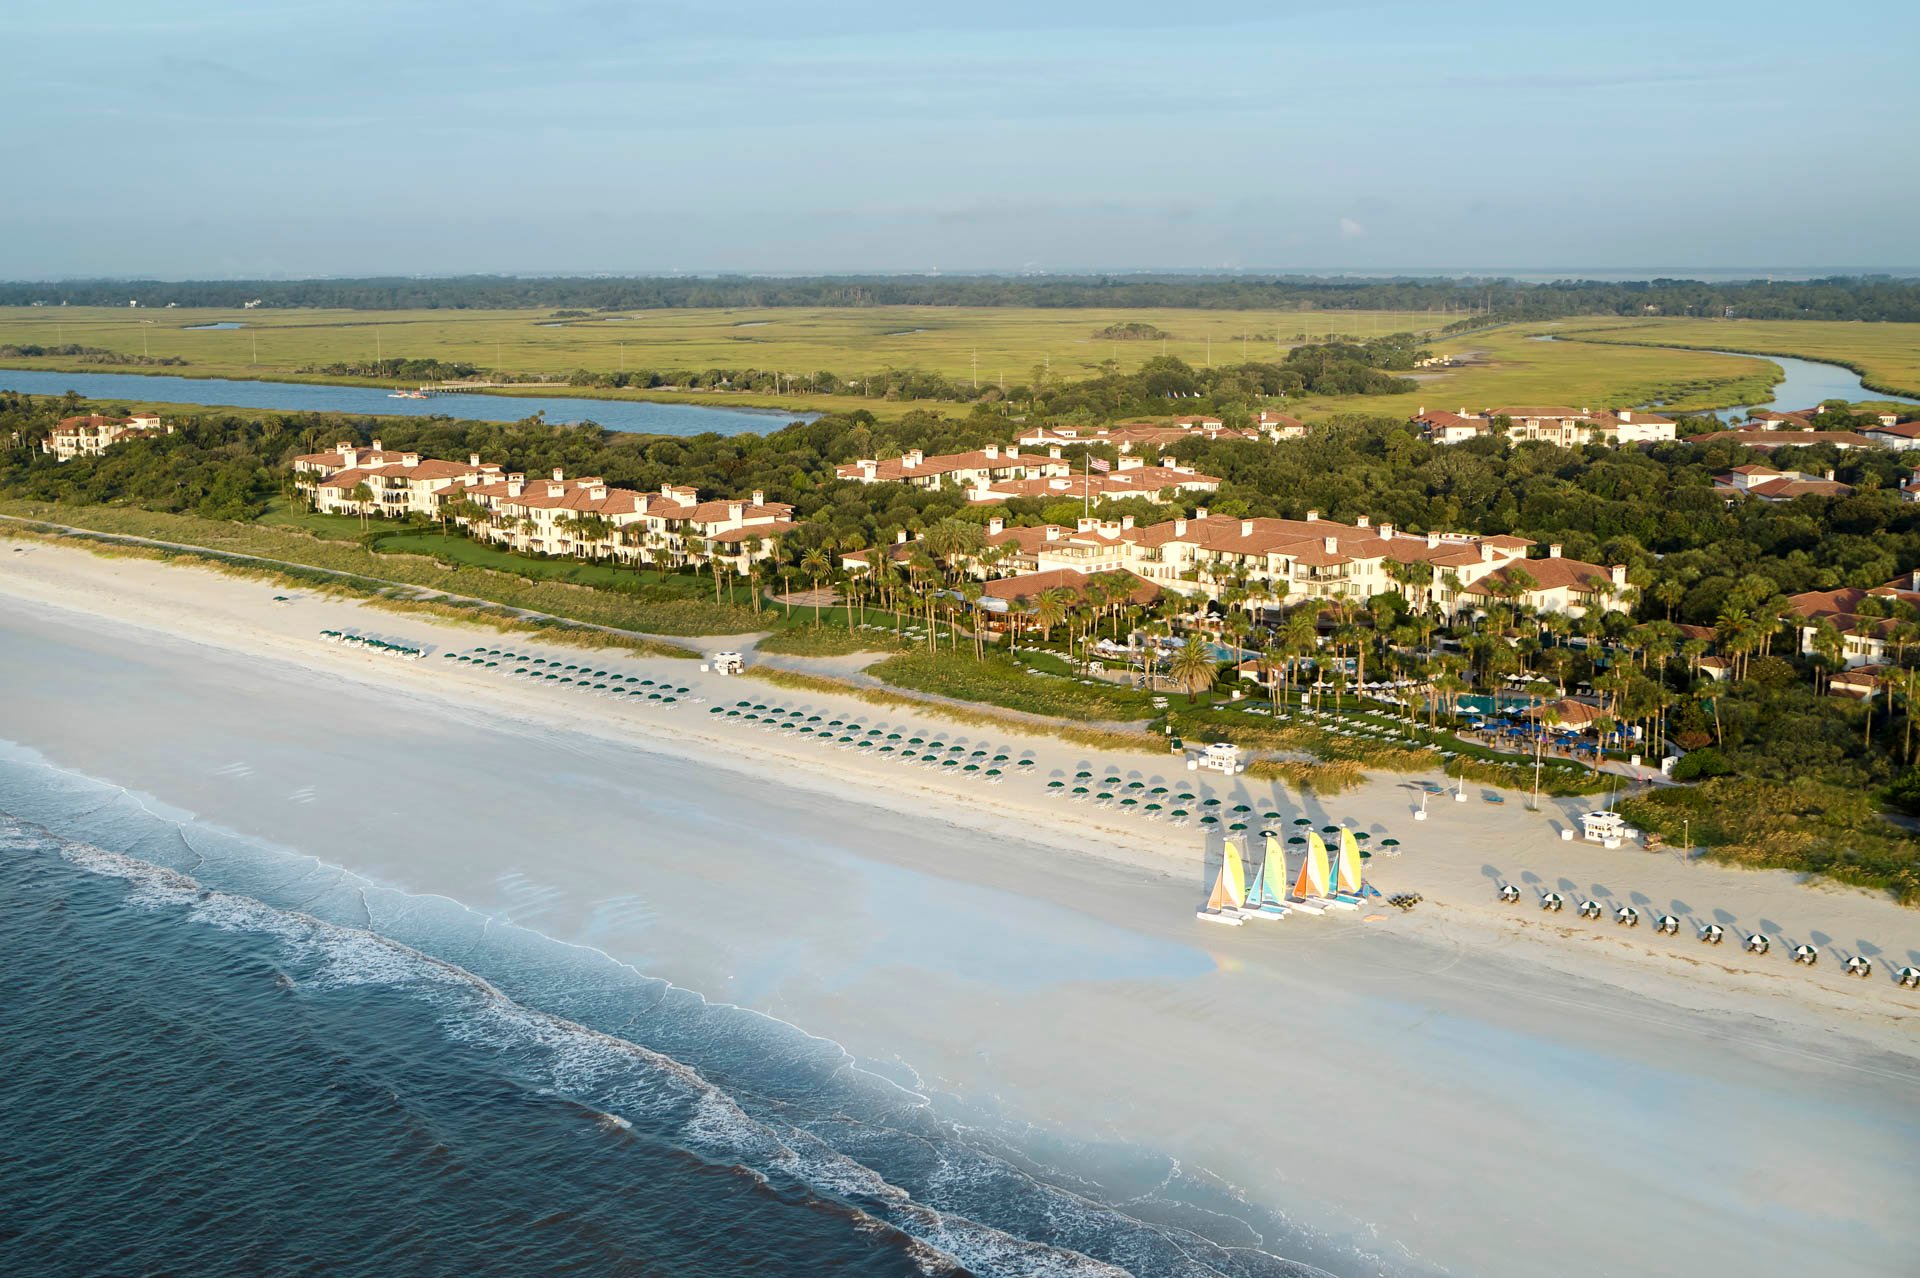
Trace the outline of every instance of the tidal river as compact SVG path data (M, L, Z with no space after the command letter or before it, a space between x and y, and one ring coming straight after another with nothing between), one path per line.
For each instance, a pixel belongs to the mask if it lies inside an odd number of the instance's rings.
M550 422L590 421L614 431L685 436L713 433L728 435L776 430L795 421L811 421L820 414L639 401L560 396L513 396L478 394L439 394L427 399L392 398L384 389L356 386L201 378L129 373L82 373L0 369L0 388L38 395L62 395L71 389L93 401L230 406L239 408L400 416L446 416L466 420L512 422L540 413Z

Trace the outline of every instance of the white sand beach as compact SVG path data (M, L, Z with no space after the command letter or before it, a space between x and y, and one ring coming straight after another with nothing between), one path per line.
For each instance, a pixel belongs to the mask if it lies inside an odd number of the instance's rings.
M1326 799L1184 768L1171 756L1097 754L1048 738L986 732L913 712L700 673L697 663L571 649L313 596L187 567L0 540L0 738L227 827L415 893L438 894L837 1041L861 1059L950 1100L1068 1140L1146 1148L1212 1174L1318 1237L1311 1252L1269 1243L1338 1272L1908 1274L1920 1226L1907 1206L1920 1130L1920 994L1895 987L1891 969L1920 961L1920 915L1873 894L1559 838L1581 805L1433 801L1423 823L1415 781L1391 776ZM1343 821L1404 847L1368 863L1378 887L1423 894L1422 907L1215 929L1193 919L1209 874L1205 831L1048 796L1045 784L1084 771L1142 781L1318 823ZM708 713L740 698L1032 760L992 785ZM685 684L703 701L666 706L540 686L441 658L482 643ZM428 651L417 663L319 641L326 627L376 635ZM1738 937L1756 929L1774 940L1769 956L1743 955ZM1800 941L1823 949L1811 970L1786 957ZM1566 913L1543 914L1534 891L1565 893ZM1840 970L1853 953L1875 959L1871 980ZM1501 880L1528 890L1517 907L1494 899ZM1709 920L1728 928L1719 948L1694 939ZM1678 937L1654 934L1653 915L1680 915ZM1638 929L1611 922L1622 903L1642 910ZM1589 896L1608 908L1594 923L1572 913Z

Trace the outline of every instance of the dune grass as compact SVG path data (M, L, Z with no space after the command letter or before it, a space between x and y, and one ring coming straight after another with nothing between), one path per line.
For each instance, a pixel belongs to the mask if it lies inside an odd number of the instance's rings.
M103 558L135 558L207 569L229 576L265 582L282 589L301 590L331 597L358 599L385 610L487 629L494 634L515 634L592 650L617 650L643 656L691 659L699 655L683 646L608 631L555 618L521 616L504 607L483 602L417 597L411 590L366 578L355 578L290 564L275 566L235 558L217 551L144 546L86 533L66 533L8 522L0 523L0 538L76 546Z
M319 537L297 528L225 521L128 508L11 501L0 501L1 513L104 532L182 543L211 551L260 557L281 563L348 573L552 615L563 619L658 635L690 636L750 633L765 626L768 619L743 606L714 604L711 599L649 593L643 580L632 591L597 589L569 582L531 580L522 575L469 565L452 565L418 553L377 553L362 546Z

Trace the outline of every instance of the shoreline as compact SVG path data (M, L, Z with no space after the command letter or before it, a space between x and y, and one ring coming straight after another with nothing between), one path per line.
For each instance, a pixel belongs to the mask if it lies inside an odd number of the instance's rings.
M1920 959L1920 916L1880 894L1776 870L1746 870L1664 852L1610 851L1557 835L1590 800L1545 800L1538 814L1519 804L1432 802L1427 823L1413 820L1423 775L1375 774L1354 790L1324 798L1293 793L1278 783L1181 771L1166 755L1102 750L950 721L903 706L876 706L849 696L699 674L683 659L634 657L614 649L588 652L314 595L280 609L267 602L276 589L187 563L101 558L76 548L8 540L0 533L0 594L238 651L388 682L413 694L470 708L480 704L522 723L700 760L704 765L828 794L857 793L862 802L907 815L933 807L979 829L1152 872L1190 877L1204 897L1200 849L1207 833L1044 795L1044 778L1098 768L1246 802L1345 818L1359 829L1385 827L1409 845L1402 856L1368 863L1387 893L1412 890L1427 898L1421 908L1367 925L1458 942L1493 941L1531 945L1538 961L1576 972L1590 955L1628 959L1613 974L1686 1007L1716 1007L1708 989L1760 1009L1828 1014L1906 1034L1920 1028L1920 996L1893 987L1891 969ZM708 706L742 700L806 707L1034 757L1037 765L993 790L742 725L709 722ZM648 712L641 736L621 703L559 695L526 683L444 666L438 652L504 644L666 676L708 695L709 703ZM319 643L320 628L365 630L429 647L431 657L413 665ZM1567 895L1568 910L1549 916L1528 896L1516 907L1495 900L1495 878L1528 888L1530 877ZM1842 953L1863 940L1876 953L1873 977L1864 981L1841 974ZM1771 954L1755 957L1739 952L1739 926L1773 922ZM1728 944L1707 948L1694 939L1692 919L1727 912ZM1658 937L1651 923L1674 899L1689 902L1678 937ZM1822 964L1804 969L1786 958L1787 944L1821 935ZM1575 919L1576 894L1610 884L1614 892L1592 892L1608 909L1600 921ZM1624 929L1610 922L1614 904L1634 903L1644 916L1640 928ZM1332 916L1285 920L1286 929L1362 927ZM1207 940L1224 946L1256 939L1237 934ZM1501 847L1504 855L1482 854L1461 843Z
M1164 1158L1299 1226L1266 1234L1274 1250L1339 1272L1531 1275L1597 1210L1616 1224L1577 1243L1585 1266L1610 1273L1652 1253L1680 1265L1743 1257L1755 1273L1826 1260L1852 1272L1899 1273L1893 1250L1914 1241L1901 1192L1920 1090L1913 1000L1887 982L1846 982L1832 956L1810 973L1774 950L1771 972L1694 942L1502 910L1482 872L1492 846L1502 874L1571 872L1627 892L1626 866L1671 876L1703 911L1724 884L1728 903L1797 927L1848 925L1903 951L1916 931L1897 905L1663 857L1562 846L1539 816L1474 803L1415 826L1410 793L1391 783L1323 801L1286 792L1277 810L1392 829L1410 844L1402 858L1374 861L1384 891L1423 890L1429 902L1409 916L1299 918L1227 931L1192 920L1205 888L1199 834L1040 796L1044 774L1098 763L1256 804L1278 789L1168 769L1167 755L1108 754L928 721L940 738L1036 759L1035 774L992 788L822 747L707 712L745 696L908 731L920 715L691 673L683 661L591 654L592 663L706 690L709 702L643 709L476 671L437 652L503 644L497 635L306 594L275 606L271 587L194 567L0 543L0 692L17 711L1 733L50 761L286 853L264 881L296 898L341 887L342 871L416 897L444 897L481 928L504 922L844 1046L861 1068L930 1095L952 1121L1028 1133L1071 1178L1078 1158ZM324 626L434 647L416 663L317 641ZM1447 1167L1443 1183L1407 1168Z

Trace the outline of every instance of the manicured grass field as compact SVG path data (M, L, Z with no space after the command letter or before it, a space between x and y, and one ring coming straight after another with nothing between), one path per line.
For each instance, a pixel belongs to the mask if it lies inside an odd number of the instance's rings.
M1806 358L1851 366L1871 388L1920 398L1920 324L1811 321L1774 321L1661 318L1607 325L1604 331L1579 333L1582 342L1654 342L1686 347L1742 351ZM1588 328L1585 321L1572 321L1568 328Z
M977 660L969 653L943 651L937 655L919 652L893 657L869 667L867 672L887 684L1037 714L1085 720L1134 721L1152 717L1149 695L1100 682L1085 684L1073 679L1028 673L1026 668L1004 654L991 654L984 660Z

